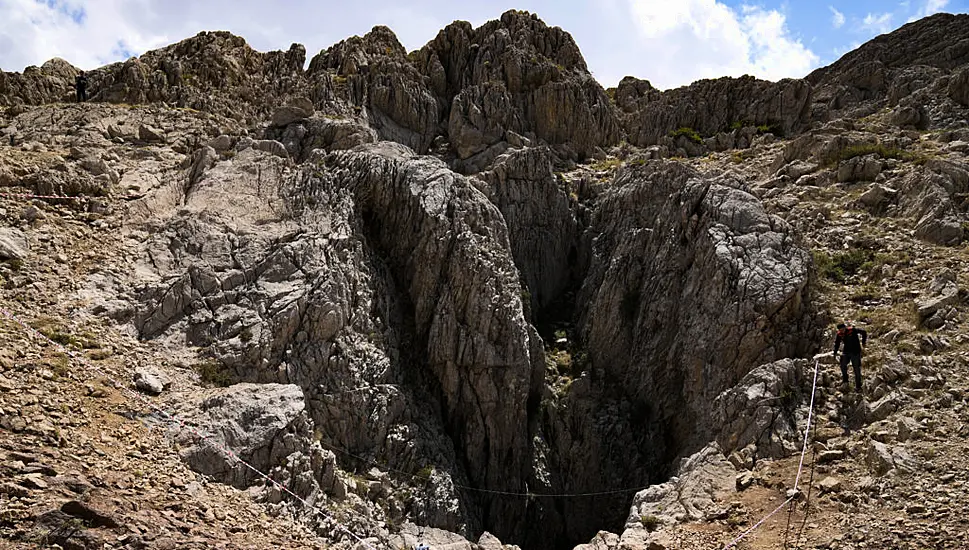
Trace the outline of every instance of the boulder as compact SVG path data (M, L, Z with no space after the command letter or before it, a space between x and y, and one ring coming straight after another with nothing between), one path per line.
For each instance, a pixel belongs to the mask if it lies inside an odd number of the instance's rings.
M150 369L137 369L134 375L133 380L136 387L139 391L153 395L159 395L171 384L170 380L162 374Z
M143 124L138 127L138 139L144 142L153 143L164 143L166 140L164 132L158 129L148 125Z
M652 517L660 525L674 525L681 522L702 520L712 511L720 506L723 499L734 492L736 470L724 457L718 445L711 444L689 457L681 460L675 476L669 481L662 484L652 486L636 494L626 524L626 529L643 529L643 517Z
M954 73L950 78L947 90L948 97L954 101L964 106L969 107L969 64Z
M264 479L233 457L228 456L227 451L273 478L286 484L288 489L305 499L319 491L333 492L338 481L335 475L336 462L333 453L323 450L313 436L313 426L306 413L303 392L296 385L243 383L228 387L200 392L179 411L179 416L190 425L200 426L208 435L206 440L199 439L195 431L185 428L178 434L181 457L196 471L243 489L257 483L264 486L262 495L271 502L278 503L285 497L277 487L264 485Z
M749 373L735 386L719 395L713 402L713 421L720 431L717 441L725 452L729 453L752 444L756 445L758 455L762 457L779 458L798 452L800 445L800 439L795 418L787 416L785 407L790 409L802 391L804 372L812 366L807 361L786 359L758 367Z
M873 183L858 199L858 203L876 215L884 213L888 207L897 201L898 194L898 190L877 183Z
M284 127L298 121L306 119L313 115L314 109L312 102L305 98L297 98L289 104L279 108L272 114L271 124L276 127Z
M26 259L29 249L29 244L26 236L21 230L11 227L0 227L0 260L13 260L22 261Z
M917 462L912 455L902 448L898 446L893 447L876 441L870 441L866 456L866 464L874 476L881 477L893 471L900 473L911 473L915 471L917 467Z
M883 162L878 155L872 154L854 157L840 163L837 172L837 182L845 182L874 181L883 168Z
M959 288L955 280L955 275L949 272L934 279L929 287L915 303L920 323L923 323L941 309L956 304L959 300Z

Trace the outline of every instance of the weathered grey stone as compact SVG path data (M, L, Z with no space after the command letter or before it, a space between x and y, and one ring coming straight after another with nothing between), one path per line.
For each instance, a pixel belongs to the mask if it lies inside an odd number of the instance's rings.
M675 476L668 482L653 486L636 494L626 524L626 529L642 528L642 517L651 516L666 524L674 524L684 521L695 521L703 519L711 510L718 506L718 502L733 491L735 471L733 466L725 459L717 444L711 444L695 454L682 460Z
M916 302L917 311L920 322L924 322L930 318L941 309L953 305L959 301L959 288L956 282L953 274L949 273L935 278L929 287Z
M276 127L284 127L298 121L306 119L313 115L314 109L312 103L304 98L300 98L289 105L282 106L273 113L271 121L272 125Z
M840 479L834 477L828 476L821 480L819 484L820 489L822 494L829 493L835 493L841 491L843 483Z
M897 419L898 437L898 441L903 443L909 440L918 438L923 431L923 426L917 422L914 418L903 416Z
M587 233L592 245L589 272L578 299L579 321L594 366L626 386L640 388L638 396L667 418L668 428L679 440L700 436L695 426L713 426L711 402L723 391L737 384L751 367L787 355L804 344L792 334L814 330L805 316L808 254L793 245L790 229L784 222L767 214L755 197L732 186L729 179L708 181L678 163L657 161L621 170L609 194L602 198ZM761 326L765 332L755 337L740 330L746 326ZM708 326L694 323L696 311L707 311Z
M226 151L232 148L233 144L233 137L223 134L213 139L209 142L209 146L213 148L215 151L220 152Z
M869 209L872 213L879 214L884 213L887 208L896 201L898 194L898 190L875 183L870 186L868 190L858 198L858 203Z
M250 143L252 148L258 150L263 151L282 158L289 158L289 154L284 145L278 141L272 140L254 140Z
M800 393L804 369L809 366L806 361L795 361L787 359L753 369L734 387L719 395L713 403L713 420L720 430L717 440L726 453L738 450L752 444L756 445L759 456L775 458L787 456L799 450L800 441L795 418L787 418L783 408L789 407Z
M875 154L854 157L843 162L839 165L837 173L837 181L842 182L874 181L883 168L883 161Z
M136 388L140 391L153 395L161 394L165 390L166 385L158 373L142 369L137 369L133 378Z
M145 142L150 142L163 143L166 141L164 132L156 128L143 124L138 127L138 139Z
M26 258L29 248L27 237L21 230L11 227L0 227L0 260L17 260L22 261Z
M771 125L773 131L785 136L800 129L807 119L812 87L804 81L787 79L774 83L747 76L739 78L725 78L698 81L689 86L661 92L653 88L648 82L631 77L623 78L616 91L616 102L624 114L623 123L630 143L642 146L658 144L671 132L684 127L693 129L703 136L709 136L728 131L736 122L750 126Z
M891 447L883 443L872 441L869 445L866 457L866 463L870 471L876 476L881 477L893 471L900 473L912 473L917 467L917 462L909 453L900 447Z
M954 73L950 79L947 91L949 97L961 105L969 107L969 65Z

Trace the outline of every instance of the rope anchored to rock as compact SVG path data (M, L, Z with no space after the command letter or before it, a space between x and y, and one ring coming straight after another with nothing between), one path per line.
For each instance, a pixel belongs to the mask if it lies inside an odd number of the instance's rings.
M0 313L23 328L30 334L37 336L83 366L99 374L108 380L118 389L132 396L166 420L188 431L220 452L230 459L244 466L269 483L302 504L311 514L317 514L333 523L340 530L370 550L376 550L371 544L327 513L315 506L240 457L233 451L213 440L212 436L203 432L174 415L157 406L146 397L131 389L101 368L87 361L72 350L48 337L22 320L11 312L0 306Z
M814 371L810 403L801 452L800 459L793 489L790 496L776 508L751 527L745 531L721 549L727 550L736 546L742 540L759 528L770 518L776 514L786 506L796 499L799 494L798 486L801 478L812 422L820 360L815 361Z

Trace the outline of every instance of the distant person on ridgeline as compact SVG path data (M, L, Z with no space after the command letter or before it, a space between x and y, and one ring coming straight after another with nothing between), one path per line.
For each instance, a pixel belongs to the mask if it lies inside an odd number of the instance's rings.
M87 101L87 86L88 82L86 77L84 71L80 71L75 80L75 85L78 103Z
M837 358L839 349L843 343L843 351L839 362L842 375L842 384L847 386L849 382L847 366L850 360L853 367L856 388L857 392L862 392L861 369L861 362L867 339L867 331L854 327L849 323L842 323L837 325L838 330L834 346L834 357Z

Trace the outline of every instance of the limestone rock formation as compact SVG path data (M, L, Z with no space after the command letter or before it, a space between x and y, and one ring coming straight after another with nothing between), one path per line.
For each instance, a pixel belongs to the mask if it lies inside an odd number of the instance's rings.
M834 118L831 113L854 112L859 115L872 111L876 108L865 105L876 105L887 98L890 105L895 105L904 97L932 85L942 77L969 61L969 24L969 15L963 14L956 15L943 13L909 23L894 32L878 36L830 65L814 71L805 78L815 89L813 115L816 119L823 120ZM951 81L958 82L958 74Z
M778 458L790 455L800 450L802 432L798 428L797 419L793 414L804 390L804 377L811 375L807 370L812 366L807 361L784 359L758 368L748 373L737 385L718 396L714 403L715 424L720 430L717 440L723 452L727 454L744 449L749 445L754 445L758 457Z
M766 126L780 135L787 136L804 128L810 116L811 87L806 81L789 79L775 83L748 77L697 81L689 86L661 92L652 88L649 82L630 77L623 78L615 92L615 101L623 113L623 125L629 142L641 146L658 144L672 132L681 128L690 128L705 137L738 129L743 126Z
M595 213L587 238L591 241L590 267L578 303L580 324L593 366L625 387L638 389L639 397L652 414L666 419L674 440L683 442L703 439L694 426L709 425L709 404L722 391L734 385L756 364L807 352L798 334L810 334L813 322L807 314L809 257L795 242L789 225L763 211L756 198L737 188L739 183L728 179L706 180L676 162L658 162L623 170ZM668 417L663 411L678 411Z
M182 456L196 471L214 476L240 488L246 488L261 479L248 467L226 455L226 449L264 473L277 469L279 464L289 464L291 469L280 481L296 493L304 497L319 489L318 485L328 470L330 478L324 488L329 489L332 484L334 455L311 443L313 427L305 412L305 403L301 390L296 385L262 384L238 384L229 388L210 391L179 411L179 415L191 425L203 427L206 438L202 439L193 430L185 429L179 436L183 446ZM323 466L327 461L329 470Z
M86 358L166 407L185 402L184 415L215 430L217 439L382 548L415 544L419 537L460 548L501 548L498 538L531 549L716 547L768 499L782 498L806 416L807 360L825 340L821 313L859 319L872 329L862 399L837 391L838 368L826 357L816 407L818 463L838 471L812 506L866 511L915 491L885 472L917 472L938 487L925 502L964 501L936 472L958 469L966 401L964 269L953 257L966 237L968 192L964 17L939 15L872 43L805 80L716 79L665 92L633 77L606 93L592 78L572 37L527 13L512 10L479 28L457 21L411 54L385 26L325 48L304 72L305 50L259 53L228 33L209 33L91 72L93 102L66 106L75 69L62 60L0 76L0 187L0 264L3 308L37 312L32 325L77 353L62 357L4 329L0 335L0 444L21 446L42 441L72 473L85 461L108 464L126 447L147 454L130 424L99 441L73 423L81 406L126 423L104 383L86 380L74 400L14 389L74 385L90 370L66 368L62 361ZM295 502L184 433L185 458L198 472L250 490L273 514L296 512ZM8 458L0 492L23 500L51 485L57 500L74 489L26 459ZM331 521L306 523L340 548L353 547ZM98 479L98 492L139 486L123 476ZM941 440L942 461L911 449ZM206 519L191 531L218 525L208 509L184 509ZM154 477L143 487L203 487ZM888 530L869 536L868 545L892 547ZM930 546L952 541L939 529L924 536ZM21 193L55 193L66 198L20 200ZM127 488L124 509L141 507Z

